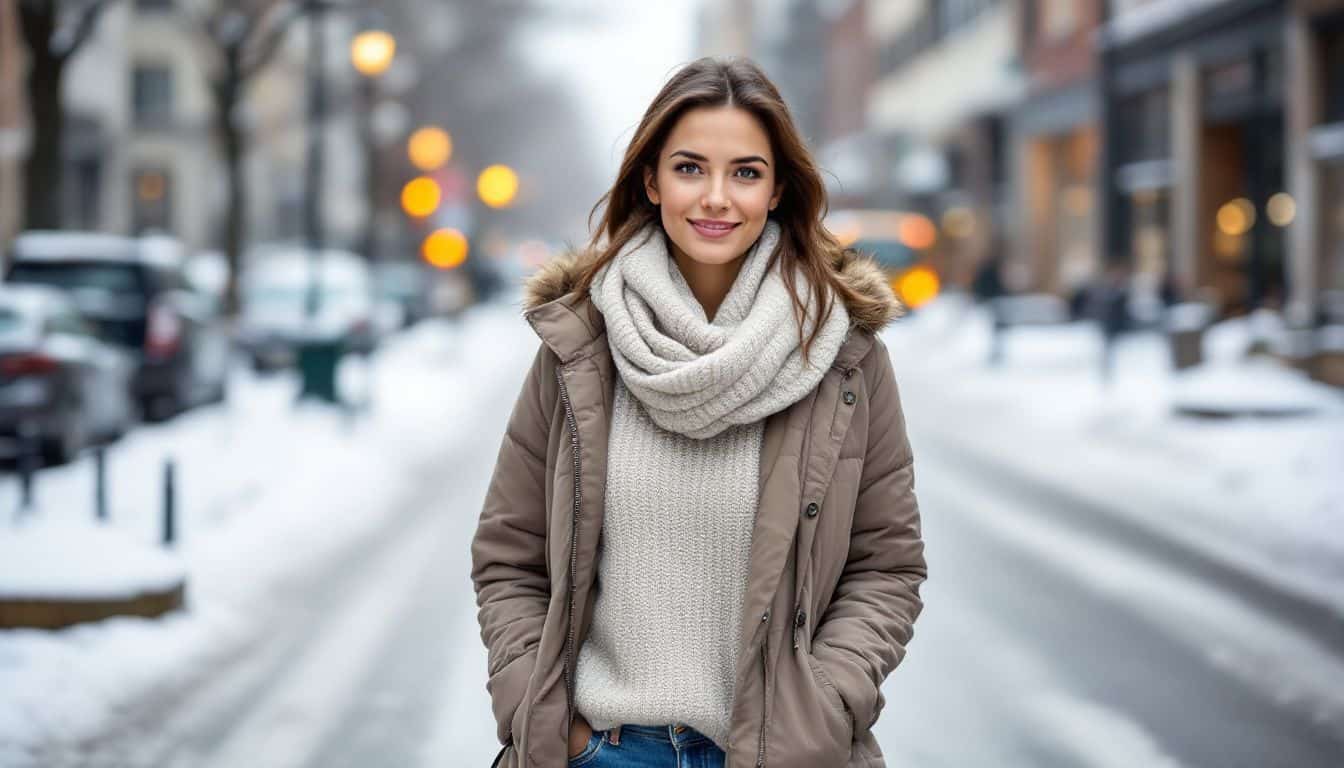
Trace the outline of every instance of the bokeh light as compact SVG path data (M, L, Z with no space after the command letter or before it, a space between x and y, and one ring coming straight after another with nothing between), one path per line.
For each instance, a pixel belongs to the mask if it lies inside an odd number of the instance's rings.
M480 198L487 206L494 208L501 208L509 206L515 199L519 186L519 180L515 171L507 165L497 164L488 167L481 172L477 180L477 191Z
M908 306L912 308L918 308L932 301L940 293L940 281L936 272L932 269L923 265L919 265L912 268L897 278L895 288L898 297Z
M468 257L469 246L467 238L460 230L453 228L441 228L432 232L425 238L421 249L424 260L431 265L440 269L453 269L464 263Z
M1296 211L1296 203L1293 197L1284 191L1271 196L1266 205L1266 214L1271 223L1280 227L1286 227L1295 219Z
M408 139L407 152L411 163L418 169L425 172L432 172L442 167L451 159L453 148L452 138L448 132L436 126L425 126L416 130Z
M370 30L359 33L352 39L350 51L352 64L357 71L366 76L377 76L386 71L391 64L396 52L396 42L394 37L386 31L378 30Z
M1225 234L1233 236L1243 235L1254 226L1256 214L1253 204L1247 199L1243 197L1235 199L1223 204L1219 209L1216 216L1218 229Z
M439 207L442 197L441 189L436 181L426 176L421 176L407 183L402 190L401 200L403 209L408 215L417 218L424 218L434 213Z
M974 214L970 209L963 206L950 208L942 215L942 226L945 233L951 238L958 239L970 236L974 230Z
M908 247L915 250L923 250L933 246L937 238L936 228L933 223L927 216L912 213L903 216L899 226L899 240Z

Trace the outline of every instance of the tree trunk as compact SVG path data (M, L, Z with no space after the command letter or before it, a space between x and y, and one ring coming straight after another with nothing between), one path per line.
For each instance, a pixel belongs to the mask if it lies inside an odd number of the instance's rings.
M242 82L241 65L241 46L224 48L224 72L214 88L216 135L225 165L228 204L225 211L224 248L229 271L224 298L224 308L227 315L235 317L240 307L240 282L244 241L247 224L247 193L243 169L245 136L233 117L239 105Z
M25 207L23 228L28 229L59 229L62 221L62 166L64 135L64 115L61 102L61 89L65 60L50 53L50 42L55 26L55 4L39 4L40 10L26 4L22 8L22 28L30 54L30 68L27 81L27 93L31 114L31 148L25 164Z

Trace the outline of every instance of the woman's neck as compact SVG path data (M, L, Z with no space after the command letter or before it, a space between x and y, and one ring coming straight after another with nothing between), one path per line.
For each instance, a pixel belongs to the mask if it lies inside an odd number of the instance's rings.
M678 268L685 279L692 293L704 310L707 319L712 322L718 309L730 290L745 260L744 254L724 264L705 264L694 260L687 255L669 239L669 244Z

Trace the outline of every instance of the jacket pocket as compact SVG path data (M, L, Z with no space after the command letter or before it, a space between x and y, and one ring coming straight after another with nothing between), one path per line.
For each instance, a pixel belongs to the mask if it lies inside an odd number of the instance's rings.
M844 707L843 700L805 649L800 647L798 651L784 654L775 668L776 680L765 764L771 768L797 768L838 767L847 765L850 759L853 734L852 720Z
M493 713L497 724L497 738L502 745L511 741L516 745L521 735L514 733L514 725L520 704L524 698L536 663L537 651L534 647L508 662L488 679L487 688L491 697Z
M820 663L809 653L806 656L815 682L822 690L831 707L843 720L846 725L849 741L853 741L853 718L838 690Z

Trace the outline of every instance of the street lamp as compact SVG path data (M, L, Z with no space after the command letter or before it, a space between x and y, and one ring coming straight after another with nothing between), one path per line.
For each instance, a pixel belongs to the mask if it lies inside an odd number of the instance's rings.
M504 208L509 206L515 199L519 186L518 174L509 165L497 164L485 168L479 175L477 181L477 193L482 202L492 208Z
M428 173L438 170L451 159L453 148L451 137L447 131L435 126L425 126L416 130L410 137L407 143L407 154L413 165L420 170Z
M361 74L367 77L376 77L382 74L390 67L396 52L396 40L391 34L381 30L367 30L358 34L353 38L350 49L352 65Z
M367 218L363 235L363 249L365 257L371 262L376 261L377 241L376 227L380 201L378 144L375 135L374 119L378 98L376 80L391 67L396 53L396 39L389 33L379 29L367 29L353 36L350 46L350 57L353 68L363 76L362 87L364 106L361 133L365 154Z

